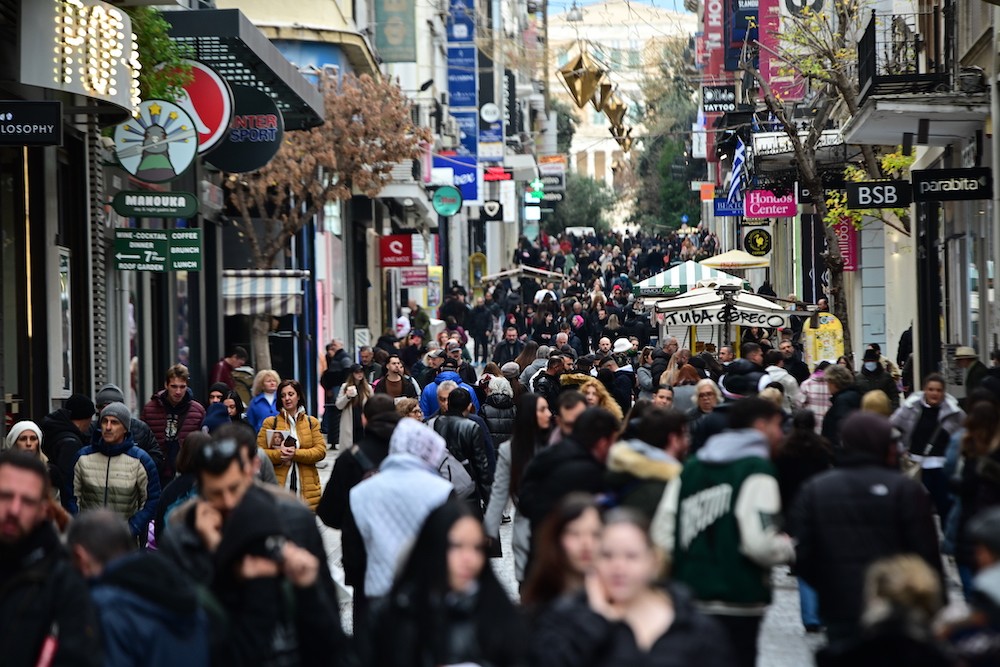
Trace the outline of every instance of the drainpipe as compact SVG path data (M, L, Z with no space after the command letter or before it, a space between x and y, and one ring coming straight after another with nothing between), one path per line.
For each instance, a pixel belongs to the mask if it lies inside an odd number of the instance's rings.
M998 79L1000 75L1000 61L998 31L1000 31L1000 6L994 6L992 26L992 60L990 93L991 109L990 115L991 125L991 158L993 194L991 210L992 257L995 278L1000 267L1000 93ZM1000 309L995 302L991 305L980 298L980 329L982 342L980 352L984 357L988 351L997 348L996 332L1000 330ZM988 274L980 277L981 283L985 283L990 279ZM983 335L988 331L993 340ZM986 323L991 323L990 328L986 328ZM990 314L990 319L986 319L986 313Z

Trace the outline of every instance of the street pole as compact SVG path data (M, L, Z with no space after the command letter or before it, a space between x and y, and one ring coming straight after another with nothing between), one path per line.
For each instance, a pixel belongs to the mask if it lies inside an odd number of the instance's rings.
M1000 45L1000 6L993 6L992 26L993 40L991 77L990 88L992 134L991 135L991 161L993 184L993 196L991 210L992 223L990 230L992 245L992 260L995 273L1000 265L1000 93L998 79L1000 75L1000 54L997 50ZM997 340L997 333L1000 329L1000 306L982 297L984 293L982 287L990 282L990 275L980 275L979 331L981 358L988 363L987 352L1000 346ZM984 263L984 269L988 268Z
M544 102L544 110L545 124L548 125L548 114L551 107L550 78L550 60L549 29L549 13L548 0L543 0L542 4L543 10L543 44L544 74L543 88Z

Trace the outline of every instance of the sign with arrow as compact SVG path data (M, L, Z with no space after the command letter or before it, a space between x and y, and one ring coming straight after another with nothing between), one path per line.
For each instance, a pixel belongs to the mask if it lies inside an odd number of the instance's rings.
M974 167L976 168L919 170L911 172L911 176L913 200L917 202L934 201L950 201L991 199L993 195L992 188L992 173L989 167Z
M113 252L116 269L121 270L162 272L173 271L200 271L202 264L201 229L184 228L168 230L115 229Z

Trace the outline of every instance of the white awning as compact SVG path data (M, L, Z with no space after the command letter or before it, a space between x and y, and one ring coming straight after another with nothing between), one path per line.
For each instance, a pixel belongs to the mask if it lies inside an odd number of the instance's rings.
M291 314L298 315L302 313L304 292L303 281L309 278L310 272L301 270L261 270L251 269L241 270L225 269L222 275L222 292L224 315L270 315L276 317Z
M718 284L743 284L743 280L731 275L703 265L693 261L687 261L667 270L654 275L636 284L634 290L637 296L660 296L675 291L682 293L695 287L699 282L714 281Z

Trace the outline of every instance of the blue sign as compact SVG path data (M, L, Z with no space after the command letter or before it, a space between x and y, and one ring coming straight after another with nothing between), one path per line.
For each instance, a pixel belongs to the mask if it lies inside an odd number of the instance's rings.
M437 168L452 168L454 173L454 184L460 191L465 204L470 204L479 201L478 180L478 165L475 156L441 156L435 155L433 159L432 167Z
M725 216L744 216L744 203L742 199L730 203L726 198L714 198L714 215L718 217Z
M452 43L471 43L475 41L475 0L451 0L447 25L447 42Z
M457 122L460 133L459 146L458 150L459 154L471 156L475 159L478 154L478 141L479 135L478 114L475 110L461 111L457 111L453 109L451 114Z
M477 83L477 51L475 46L467 46L461 47L449 46L447 50L447 69L449 104L452 108L478 108Z

